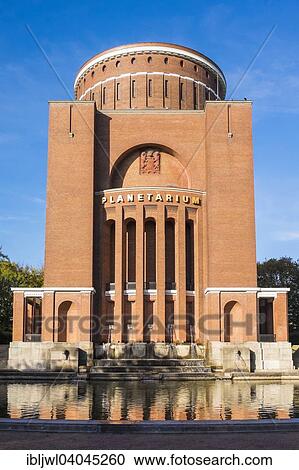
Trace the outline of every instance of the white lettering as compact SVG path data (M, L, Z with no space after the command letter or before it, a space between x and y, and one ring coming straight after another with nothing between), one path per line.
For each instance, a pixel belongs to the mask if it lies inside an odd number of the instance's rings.
M190 204L191 203L195 205L199 206L201 205L201 201L200 197L196 196L189 196L185 195L181 196L177 194L175 195L169 194L165 194L165 202L173 202L180 203L181 201L186 204ZM151 193L148 193L145 195L140 192L137 196L137 202L144 202L146 198L146 200L150 202L154 200L156 202L163 202L163 197L159 192L155 195ZM114 204L115 202L120 203L124 203L126 198L127 202L134 202L136 196L132 193L125 196L121 194L117 196L112 196L114 195L109 196L109 204ZM101 196L101 204L105 204L108 200L107 196Z

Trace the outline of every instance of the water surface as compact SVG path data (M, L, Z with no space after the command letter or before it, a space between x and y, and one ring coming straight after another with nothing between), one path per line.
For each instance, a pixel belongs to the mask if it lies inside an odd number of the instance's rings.
M284 419L299 418L299 382L262 382L246 382L214 381L210 382L200 381L156 381L134 382L108 381L92 383L79 382L69 383L16 383L0 384L0 417L19 418L105 420L205 420L258 419L273 418Z

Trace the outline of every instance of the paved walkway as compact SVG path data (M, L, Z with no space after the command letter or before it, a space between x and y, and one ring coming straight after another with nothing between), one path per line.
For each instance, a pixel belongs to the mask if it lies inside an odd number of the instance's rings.
M55 432L51 433L41 432L7 431L0 431L0 449L39 449L43 450L50 449L99 449L172 449L176 450L185 449L293 449L299 449L299 432L274 432L229 433L197 434L125 434L75 433L61 433Z

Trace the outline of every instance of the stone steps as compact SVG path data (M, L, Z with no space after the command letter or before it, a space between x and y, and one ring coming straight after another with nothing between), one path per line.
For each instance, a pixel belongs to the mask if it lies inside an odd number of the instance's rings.
M91 368L89 376L91 379L108 380L151 380L174 379L183 379L210 378L214 377L209 367L205 367L203 359L191 359L187 360L175 359L120 359L121 360L110 359L94 360L94 366Z
M117 366L120 367L132 366L137 367L143 367L147 366L154 367L168 367L172 366L177 367L183 367L187 366L198 367L204 367L204 359L190 359L186 360L176 359L99 359L94 361L94 366L105 367Z
M178 371L174 372L156 373L158 372L145 373L142 371L136 372L138 371L127 373L129 372L109 372L97 373L92 371L89 375L89 379L93 380L159 380L187 380L210 379L215 379L215 375L210 372L187 372Z
M182 368L176 367L154 367L156 368L148 367L144 367L140 368L134 367L108 367L102 368L97 366L91 369L91 373L99 373L97 374L104 373L135 373L133 372L142 373L152 374L159 373L203 373L210 372L209 368L186 367Z

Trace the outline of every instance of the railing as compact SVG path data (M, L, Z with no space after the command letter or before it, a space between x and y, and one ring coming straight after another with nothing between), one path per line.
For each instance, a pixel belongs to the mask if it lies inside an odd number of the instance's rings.
M156 281L148 281L144 282L144 289L147 290L155 290L157 289L157 285ZM136 290L136 282L125 282L124 285L124 290ZM168 290L176 290L176 282L165 282L165 289ZM106 292L113 291L115 291L115 284L114 282L112 283L106 283L105 288ZM194 290L194 282L190 282L186 284L186 288L189 292Z
M125 290L136 290L136 282L125 282L124 287Z
M274 334L260 334L259 337L259 341L262 342L276 342L276 335Z
M111 283L113 282L109 283L106 283L106 287L105 290L108 291L115 291L115 283Z
M165 284L165 289L168 290L176 290L176 284L175 282L171 282L167 281Z
M194 282L192 281L187 281L186 284L186 290L189 291L194 291Z
M157 288L156 281L147 281L145 282L144 283L144 289L147 290L155 290Z
M41 334L25 334L25 342L41 342Z

